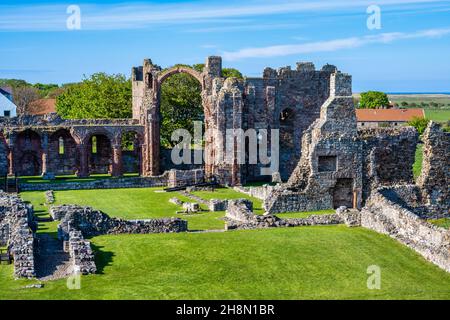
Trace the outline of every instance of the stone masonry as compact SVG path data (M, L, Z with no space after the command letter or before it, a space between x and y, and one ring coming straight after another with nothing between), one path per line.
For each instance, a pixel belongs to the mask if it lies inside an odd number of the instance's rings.
M16 278L32 278L36 275L35 268L34 254L35 238L34 230L36 230L36 222L35 222L32 208L24 203L21 199L16 196L9 195L2 192L0 196L0 244L6 245L13 258L14 264L14 274Z

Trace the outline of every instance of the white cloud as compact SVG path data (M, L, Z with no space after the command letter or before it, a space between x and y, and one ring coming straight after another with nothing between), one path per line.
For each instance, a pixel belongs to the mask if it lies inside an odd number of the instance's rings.
M356 48L371 44L383 43L384 44L396 41L410 39L440 37L450 34L450 28L445 28L441 29L432 29L419 31L411 33L396 32L390 33L383 33L376 35L357 37L352 37L332 40L289 45L280 45L255 48L246 48L236 51L228 51L222 53L225 60L238 60L248 58L258 58L284 56L299 54L305 54L321 52L330 52L339 50Z
M185 23L200 23L219 19L248 17L281 14L288 14L306 12L321 12L364 8L371 4L374 0L331 0L313 1L309 0L303 1L277 1L273 0L259 1L253 0L245 4L233 0L225 4L210 4L194 2L159 5L151 4L129 5L118 4L98 5L80 5L82 13L82 28L88 30L140 29L154 25L161 25ZM33 30L31 31L64 30L67 17L66 10L67 6L60 5L31 5L0 6L0 31ZM377 0L377 5L384 6L392 6L396 5L442 3L449 0Z

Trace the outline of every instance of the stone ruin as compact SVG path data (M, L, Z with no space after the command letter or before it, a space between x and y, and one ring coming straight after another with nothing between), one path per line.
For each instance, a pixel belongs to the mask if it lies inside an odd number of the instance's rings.
M355 113L349 84L351 77L337 73L331 76L331 97L322 105L321 116L305 132L303 136L301 158L287 183L276 186L264 199L264 205L269 218L253 217L254 221L250 225L267 224L267 218L272 223L283 223L272 218L274 213L312 211L334 208L347 208L360 210L359 217L352 218L353 224L357 224L389 235L412 248L445 270L450 272L450 231L428 223L425 219L450 217L450 134L445 132L435 123L431 122L423 135L424 147L423 171L415 184L412 170L419 136L414 128L406 127L395 129L357 129ZM237 215L226 213L230 218Z
M64 205L60 206L51 206L50 213L53 219L60 222L58 229L58 238L67 243L69 253L73 263L74 271L83 274L89 274L97 272L93 252L91 248L90 243L86 238L96 236L108 234L138 234L161 233L183 232L187 231L187 221L176 218L139 220L125 220L117 218L112 218L102 212L89 207L85 207L74 205Z
M32 208L24 203L21 199L15 196L0 192L0 246L6 246L9 253L12 256L14 265L14 276L17 278L32 278L36 276L35 267L34 253L35 235L35 231L37 227L37 223L35 222Z
M123 181L104 181L86 184L71 183L70 189L111 187L129 187L158 185L162 183L174 186L196 183L204 179L216 179L221 184L233 186L243 184L247 181L270 179L261 174L262 164L235 164L236 154L228 155L222 160L219 155L225 153L226 130L254 129L258 131L272 129L280 129L280 171L276 179L288 179L301 156L301 138L304 132L319 116L321 106L330 96L330 79L333 74L340 74L335 66L326 65L319 69L309 62L299 62L296 68L286 67L278 69L266 68L260 78L247 77L243 79L225 78L222 73L222 57L207 57L204 68L200 72L189 67L177 66L164 70L149 59L144 60L143 65L132 69L132 119L87 119L71 120L63 119L55 114L0 119L0 176L40 176L51 180L57 175L76 175L80 177L87 177L92 174L110 174L115 177L121 177L126 173L139 173L141 179L130 179L130 183ZM161 88L165 80L178 73L188 74L200 83L206 129L212 129L214 133L205 138L205 165L193 166L169 173L170 169L182 169L169 161L160 145L160 131L162 118L160 110ZM123 142L126 136L131 141L132 149L123 149ZM41 186L28 184L23 190L30 190ZM63 188L62 184L52 184L51 189ZM163 171L167 172L165 177L158 180Z

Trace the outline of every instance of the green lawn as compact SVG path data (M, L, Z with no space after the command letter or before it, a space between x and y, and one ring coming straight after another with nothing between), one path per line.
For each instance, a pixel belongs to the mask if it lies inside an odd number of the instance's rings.
M262 201L256 198L252 197L240 192L235 191L230 188L217 188L214 192L204 191L196 191L191 193L198 196L206 200L217 199L248 199L253 202L254 212L257 214L262 214L265 212L262 208Z
M335 210L323 210L319 211L302 212L286 213L282 213L275 215L278 217L283 219L294 218L306 218L312 215L319 215L334 214L335 212Z
M216 233L188 234L125 235L96 237L91 240L96 252L96 262L99 269L99 274L82 277L81 290L68 290L64 280L45 283L44 289L20 289L25 285L36 281L12 280L12 266L0 266L0 300L5 299L450 299L450 275L424 260L411 250L386 236L360 228L348 228L344 226L318 226L309 227ZM367 290L367 267L375 264L381 268L381 290Z
M450 218L443 218L441 219L429 220L429 222L440 227L447 228L445 229L450 229Z
M438 122L445 122L450 121L450 111L449 109L445 110L433 109L427 109L425 110L426 118Z
M413 173L416 180L419 176L420 176L422 168L423 158L423 144L417 144L417 146L415 156L415 162L413 165Z
M185 216L175 212L183 210L178 206L168 202L170 198L176 197L183 201L192 201L175 192L171 193L161 192L163 188L137 188L135 189L117 189L83 190L55 191L55 205L70 204L76 204L93 207L106 213L112 217L118 217L126 219L141 219L171 217L179 217L188 221L189 230L219 229L224 229L224 221L220 220L225 214L224 212L205 212L200 214ZM38 191L36 192L25 192L21 193L21 197L26 201L36 204L43 204L45 201L44 192ZM39 210L46 210L45 206L40 206Z
M55 183L78 182L90 182L98 180L107 179L118 179L112 177L108 174L94 174L86 178L80 178L75 175L57 176L55 180L48 180L44 179L40 176L24 176L20 177L20 183ZM125 177L137 177L140 175L136 173L128 173L123 175Z

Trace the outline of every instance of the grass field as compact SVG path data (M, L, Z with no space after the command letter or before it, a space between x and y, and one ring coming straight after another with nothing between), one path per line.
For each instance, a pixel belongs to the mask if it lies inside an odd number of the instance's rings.
M438 122L445 122L450 121L450 110L442 110L430 109L426 109L425 112L425 117L429 119Z
M20 177L20 183L52 183L81 182L90 182L98 180L107 179L114 179L108 174L93 174L86 178L80 178L75 175L58 176L53 180L44 179L40 176L24 176ZM123 175L125 177L137 177L140 175L137 173L128 173Z
M441 218L443 219L430 220L428 221L435 225L448 229L450 229L450 218Z
M12 280L12 266L0 266L0 300L5 299L450 299L450 275L427 262L411 250L385 236L360 228L348 228L344 226L323 226L252 231L238 231L223 233L138 235L101 236L91 239L95 251L99 274L82 277L81 290L68 290L64 280L45 283L44 289L20 289L25 285L36 281ZM381 268L381 290L367 290L367 267L376 264Z
M425 260L413 251L390 238L362 228L348 228L344 226L318 226L308 227L214 233L197 233L101 236L90 239L96 255L97 274L81 277L81 290L68 290L65 280L46 282L43 289L22 289L25 285L38 282L34 280L13 280L12 266L0 265L0 300L7 299L450 299L450 275ZM160 193L158 188L139 189L59 191L55 193L57 203L75 203L93 206L111 215L129 219L155 217L172 216L177 207L167 202L169 198L180 194L172 193ZM216 219L224 213L211 214L206 212L198 217L187 217L191 229L215 229L223 225L223 221ZM41 216L48 215L43 192L26 192L21 194L22 198L32 203L37 214ZM366 284L368 276L367 269L371 264L381 267L381 290L369 290ZM221 189L212 194L201 193L203 197L227 198L242 195L229 189ZM55 235L57 222L47 222L39 224L39 231ZM313 213L297 213L284 216L306 216ZM315 214L324 214L330 212L322 211Z
M420 176L422 168L423 158L423 144L418 144L416 149L415 160L414 164L413 165L413 173L416 180L419 176Z

